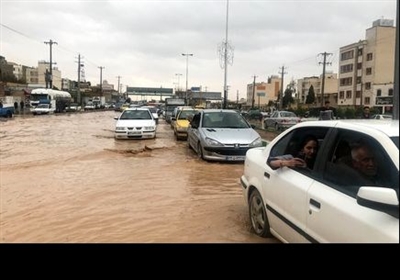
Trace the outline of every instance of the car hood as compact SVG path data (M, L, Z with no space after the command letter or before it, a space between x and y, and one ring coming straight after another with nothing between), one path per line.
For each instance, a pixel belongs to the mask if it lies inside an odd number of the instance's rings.
M116 124L116 126L134 127L150 126L154 126L156 125L154 120L118 120Z
M186 129L189 125L189 121L187 120L177 120L176 122L178 126L182 127L186 127Z
M250 128L240 129L218 128L201 128L204 136L211 138L221 143L228 144L233 144L237 143L250 144L260 136L254 129Z

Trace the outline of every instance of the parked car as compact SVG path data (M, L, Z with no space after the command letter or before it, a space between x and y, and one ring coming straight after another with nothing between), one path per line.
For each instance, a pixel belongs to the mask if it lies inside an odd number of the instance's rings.
M394 118L391 116L393 115L383 114L376 114L372 116L371 115L371 119L386 120Z
M13 114L14 116L15 110L14 105L10 104L2 104L2 102L0 102L0 117L12 118Z
M224 109L205 109L196 113L193 117L188 128L188 135L187 139L189 148L193 149L199 157L205 160L226 161L244 161L246 153L249 149L262 146L262 141L260 136L241 114L234 110Z
M40 115L54 113L54 108L52 108L51 109L50 104L46 103L47 104L38 104L32 111L33 115Z
M96 109L96 105L92 102L88 102L84 107L84 110L92 110Z
M74 112L81 111L81 106L77 103L71 103L66 109L67 112Z
M187 140L187 133L189 125L189 119L191 119L195 113L200 111L192 108L183 108L178 112L176 117L171 117L171 124L173 124L174 134L177 140Z
M115 139L131 139L156 138L156 129L157 127L156 122L152 114L148 109L139 107L137 108L127 108L121 113L119 117L114 117L115 120L117 120L115 127Z
M261 121L264 116L263 112L262 112L258 109L252 109L247 112L246 117L249 120L259 120Z
M159 121L159 118L158 111L157 107L153 106L141 106L144 108L150 109L149 110L152 114L156 122L157 125Z
M243 174L240 179L243 189L243 196L248 208L252 228L257 235L264 237L274 236L283 242L347 243L399 243L399 121L329 120L325 121L309 121L300 123L281 133L265 147L250 149L246 155ZM318 137L319 147L313 169L298 167L288 167L281 164L281 168L272 168L267 162L270 156L275 157L279 155L293 155L301 139L310 134ZM352 159L351 150L356 142L368 143L370 156L362 159ZM355 168L362 161L373 173L376 181L367 182Z
M276 111L272 113L272 114L269 118L265 118L264 121L264 128L266 129L270 127L271 127L278 131L279 130L283 130L288 128L300 122L301 122L301 118L296 115L295 113L288 111Z

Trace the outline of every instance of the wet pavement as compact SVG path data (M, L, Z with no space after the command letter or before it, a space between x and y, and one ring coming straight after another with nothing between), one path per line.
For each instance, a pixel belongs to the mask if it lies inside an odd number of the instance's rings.
M112 111L41 116L22 115L0 120L0 243L195 243L277 243L275 239L261 239L251 231L247 209L243 200L239 178L243 170L243 163L217 163L201 161L187 146L186 141L175 141L171 127L161 119L157 131L157 139L116 141L113 136L116 112ZM272 138L274 133L266 133L263 138Z

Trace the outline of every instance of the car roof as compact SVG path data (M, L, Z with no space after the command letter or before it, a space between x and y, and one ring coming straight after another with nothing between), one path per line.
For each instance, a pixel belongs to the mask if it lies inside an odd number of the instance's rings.
M240 114L235 110L231 109L202 109L204 110L200 110L205 113L216 112L229 112L236 113Z
M363 119L351 119L347 120L326 120L310 121L302 122L296 125L296 127L318 126L325 127L331 127L346 128L359 131L368 133L369 130L377 130L381 132L389 137L399 136L399 120L385 120Z
M127 111L142 110L149 111L149 108L139 107L130 107L126 109L123 111Z

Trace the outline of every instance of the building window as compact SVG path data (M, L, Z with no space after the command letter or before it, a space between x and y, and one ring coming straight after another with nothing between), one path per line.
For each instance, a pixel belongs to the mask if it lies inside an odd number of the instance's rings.
M342 61L354 58L354 50L350 50L350 51L345 52L341 54L341 61Z
M371 88L371 84L372 83L369 82L365 83L365 88L366 90L370 90Z
M340 91L339 93L339 97L340 99L344 99L344 91Z
M349 64L345 65L342 65L340 68L340 73L345 73L352 72L353 70L353 64Z
M356 98L360 98L361 96L361 91L356 91Z
M389 96L393 96L393 89L389 89L388 94Z
M357 63L357 68L358 70L362 69L362 63Z
M358 50L358 56L361 56L363 54L363 50L364 49L360 48Z
M347 86L352 85L352 78L350 77L346 78L344 78L340 79L340 86Z
M358 77L357 78L357 84L361 84L362 80L361 78L363 77L360 76Z
M377 96L381 96L382 92L381 88L380 90L379 88L377 91Z
M347 91L346 92L346 99L351 99L352 97L352 92L353 91L349 90Z
M372 68L370 67L368 68L366 68L366 75L371 75L372 73Z
M364 102L365 105L369 105L370 103L370 97L365 97Z
M373 58L373 54L372 53L368 53L367 55L367 59L366 57L367 61L371 61Z

